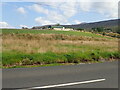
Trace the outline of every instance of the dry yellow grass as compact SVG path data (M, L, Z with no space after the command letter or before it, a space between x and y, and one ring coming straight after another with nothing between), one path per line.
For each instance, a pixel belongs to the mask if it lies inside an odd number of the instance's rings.
M57 53L61 53L72 52L81 50L85 50L90 49L88 50L96 49L100 49L106 51L117 51L118 49L118 41L116 39L112 40L106 40L106 39L104 40L102 39L98 41L98 40L93 39L92 41L92 39L86 40L88 39L81 37L84 39L79 40L74 38L73 36L74 40L67 39L65 40L55 40L54 37L56 37L56 36L49 34L34 35L30 34L13 34L15 35L9 34L5 34L7 35L3 35L3 43L2 41L3 48L3 52L6 51L13 51L13 50L25 53L44 53L49 51ZM79 46L87 46L85 47L81 47Z

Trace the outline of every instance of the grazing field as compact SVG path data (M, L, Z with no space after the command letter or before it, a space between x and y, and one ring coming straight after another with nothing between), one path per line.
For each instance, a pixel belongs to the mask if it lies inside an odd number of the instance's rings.
M19 34L21 33L22 34L61 34L66 35L70 35L74 36L72 35L76 36L80 36L93 37L104 38L111 39L111 37L103 37L103 36L92 33L88 32L72 31L62 31L48 30L33 30L29 29L31 30L27 29L23 30L24 29L6 29L2 30L2 33L5 34L14 34L12 33L16 34L20 33Z
M2 64L4 68L16 67L33 66L52 65L50 64L57 65L61 64L86 63L100 62L107 61L111 61L120 58L120 54L118 51L118 40L115 38L107 37L95 34L88 32L67 31L63 31L43 30L13 30L5 29L3 30L2 31L2 56Z

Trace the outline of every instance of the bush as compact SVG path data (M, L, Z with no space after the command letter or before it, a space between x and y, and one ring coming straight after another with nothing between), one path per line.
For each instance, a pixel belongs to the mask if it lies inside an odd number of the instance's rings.
M91 56L94 61L98 61L100 56L99 53L100 52L93 52L92 51Z
M120 59L120 52L116 52L113 54L115 58Z
M21 61L22 66L23 65L32 65L33 63L33 61L32 61L28 58L24 59Z

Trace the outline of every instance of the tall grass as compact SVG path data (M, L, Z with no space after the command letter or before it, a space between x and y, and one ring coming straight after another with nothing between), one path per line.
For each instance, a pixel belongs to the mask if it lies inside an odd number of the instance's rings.
M98 41L94 40L94 37L93 40L91 38L91 42L89 39L82 37L83 39L81 40L77 39L77 36L76 39L72 40L72 38L74 38L75 37L70 37L67 38L63 40L59 38L60 39L55 39L53 35L52 36L46 35L45 35L41 37L41 35L33 35L29 37L29 36L27 33L25 36L20 34L20 35L14 34L16 35L3 35L3 51L17 51L27 53L43 53L51 51L57 53L67 52L83 50L94 50L99 49L105 51L117 51L118 47L117 45L117 41L111 40L105 40L107 39L103 40L99 39ZM50 37L52 39L49 39ZM47 37L48 39L46 39ZM70 40L69 38L70 38L71 38Z

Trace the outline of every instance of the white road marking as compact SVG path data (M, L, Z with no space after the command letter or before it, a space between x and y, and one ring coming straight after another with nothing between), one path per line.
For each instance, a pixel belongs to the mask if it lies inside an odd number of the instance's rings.
M52 85L45 86L37 87L28 88L27 90L30 89L31 90L32 89L36 89L49 88L58 87L63 86L67 86L80 84L85 84L89 83L98 82L106 80L107 79L98 79L94 80L84 81L78 82L68 83L64 84ZM23 90L25 89L20 89Z

